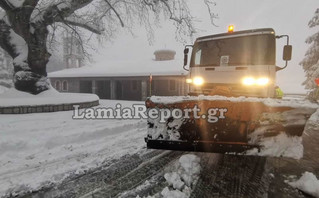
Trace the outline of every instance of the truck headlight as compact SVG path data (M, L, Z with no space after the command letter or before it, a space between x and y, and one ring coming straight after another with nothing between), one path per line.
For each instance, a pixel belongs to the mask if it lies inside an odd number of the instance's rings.
M244 78L242 82L243 82L244 85L251 85L255 84L255 79L251 77L247 77L245 78Z
M201 77L195 77L193 80L193 84L197 86L199 86L203 85L204 81L205 80Z
M193 82L194 81L190 78L187 78L186 81L187 84L189 84Z
M257 78L256 84L262 86L264 86L268 84L269 83L269 79L267 78L259 78L258 80Z
M265 86L269 83L269 79L264 77L260 78L256 78L258 79L251 77L247 77L243 79L242 82L243 84L247 86L256 85L261 86Z

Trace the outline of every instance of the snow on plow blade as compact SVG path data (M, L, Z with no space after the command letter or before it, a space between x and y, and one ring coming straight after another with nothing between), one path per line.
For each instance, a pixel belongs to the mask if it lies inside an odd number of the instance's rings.
M237 97L239 98L218 96L189 96L185 97L181 96L179 97L151 97L146 100L146 106L149 112L148 125L148 133L145 139L148 148L174 150L227 153L229 152L254 154L253 150L258 153L270 144L263 141L268 138L277 137L283 133L285 138L302 136L303 131L307 120L318 106L307 101L295 100L287 100ZM149 115L151 111L160 112L158 117ZM301 145L301 138L300 141L291 140ZM284 154L280 152L274 155L280 156ZM280 140L272 140L274 141L280 144ZM288 144L285 140L283 144ZM282 134L279 138L283 138ZM265 152L269 153L269 149Z

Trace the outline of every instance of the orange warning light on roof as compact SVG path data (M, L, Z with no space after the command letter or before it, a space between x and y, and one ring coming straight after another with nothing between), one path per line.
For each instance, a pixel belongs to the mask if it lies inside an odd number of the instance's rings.
M234 31L234 26L233 25L229 25L228 28L228 32L231 33Z

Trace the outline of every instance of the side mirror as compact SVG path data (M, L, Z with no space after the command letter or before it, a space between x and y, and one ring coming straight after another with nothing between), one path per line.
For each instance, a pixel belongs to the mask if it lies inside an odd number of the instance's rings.
M189 48L185 48L184 51L184 66L186 66L188 61L188 58Z
M290 61L292 56L292 46L290 45L285 45L283 51L283 60L286 61Z

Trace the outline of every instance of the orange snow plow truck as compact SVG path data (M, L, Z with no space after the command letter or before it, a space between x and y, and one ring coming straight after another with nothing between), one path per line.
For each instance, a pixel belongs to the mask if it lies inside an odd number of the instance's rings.
M260 142L262 138L276 136L281 133L285 133L289 136L301 136L308 118L314 113L317 106L309 102L291 99L282 99L276 98L276 72L284 69L291 58L292 47L289 43L289 35L276 35L274 29L268 28L240 31L236 32L231 26L227 33L213 35L197 38L193 45L186 45L184 52L184 69L190 71L186 80L189 92L187 96L178 96L166 97L152 96L146 100L147 111L160 111L160 116L149 116L147 137L145 139L148 148L174 150L209 152L225 153L230 152L240 153L255 148L259 150L262 146ZM276 66L276 39L285 38L287 42L283 49L283 59L287 64L282 67ZM188 63L189 48L193 49ZM185 68L189 64L189 69Z

